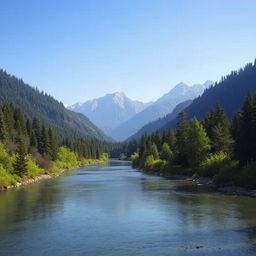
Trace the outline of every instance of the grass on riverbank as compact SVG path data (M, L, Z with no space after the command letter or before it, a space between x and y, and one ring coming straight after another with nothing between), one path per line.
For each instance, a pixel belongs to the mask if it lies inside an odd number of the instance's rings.
M214 184L218 186L232 185L239 186L251 189L256 189L256 162L250 162L246 165L240 168L238 161L231 160L228 154L220 152L214 154L210 154L202 163L199 167L195 168L185 168L181 166L173 164L173 161L168 161L159 159L155 161L152 156L148 156L143 163L140 159L138 153L134 154L131 158L134 166L146 171L162 173L165 175L185 175L196 178L204 177L211 178Z

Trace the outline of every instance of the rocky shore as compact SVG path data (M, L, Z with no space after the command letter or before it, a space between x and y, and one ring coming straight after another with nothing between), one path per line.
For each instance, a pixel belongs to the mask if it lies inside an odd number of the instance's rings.
M243 196L256 197L256 189L248 189L243 187L235 186L232 184L228 184L230 183L225 184L217 185L213 183L213 179L205 177L194 178L188 175L178 175L165 173L161 172L147 171L143 170L144 173L160 176L168 179L179 180L185 180L190 181L200 186L204 186L210 188L211 188L221 193L231 195Z
M0 191L3 191L8 190L12 188L19 188L19 187L34 183L40 182L42 181L51 179L57 177L61 175L66 171L74 169L79 168L79 166L77 166L70 169L63 169L58 172L59 173L47 174L43 174L39 175L34 178L31 178L23 180L22 181L15 184L16 185L0 186Z

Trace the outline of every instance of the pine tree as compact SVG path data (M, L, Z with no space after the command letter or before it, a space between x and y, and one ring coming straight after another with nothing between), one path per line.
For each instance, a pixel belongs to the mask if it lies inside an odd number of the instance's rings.
M187 137L185 149L186 151L186 155L190 167L198 167L200 164L205 158L210 149L210 141L201 123L195 118L190 121Z
M186 147L186 143L188 132L188 123L186 119L185 112L180 112L178 118L179 116L179 120L177 124L175 136L176 145L177 157L177 162L183 166L187 166L188 162L185 149Z
M240 152L239 159L241 162L241 164L245 164L246 162L256 160L256 95L249 93L246 98L246 99L242 108L241 114L240 131L240 139L239 144Z
M57 159L58 149L58 141L51 128L48 128L48 132L49 144L49 154L51 158L51 160L55 161Z
M241 159L240 158L241 152L241 121L242 115L241 111L237 112L236 112L233 119L231 130L232 135L234 139L233 157L237 160Z
M50 148L49 137L48 132L45 126L43 125L42 124L41 135L41 144L40 151L38 151L42 154L50 155Z
M19 138L18 146L17 151L16 159L14 163L14 174L15 174L21 177L25 176L27 172L27 167L26 152L24 142L22 138Z
M3 113L1 109L0 110L0 140L3 141L5 140L7 136L7 132L6 125Z
M35 135L35 133L33 130L30 137L30 147L37 148L38 144L37 146L37 139Z
M232 140L230 131L230 127L228 119L225 114L224 110L221 106L220 104L217 104L215 108L209 111L205 118L203 122L204 127L210 139L212 147L212 152L214 153L218 151L221 151L229 153L232 151L233 140Z
M166 142L164 143L163 143L160 154L160 158L163 160L165 160L169 161L173 159L173 153L170 148L168 144Z
M169 129L168 129L164 131L163 134L162 141L162 145L164 142L168 143L169 147L173 150L175 147L175 135L173 131Z
M233 138L232 140L229 130L225 129L225 127L220 124L222 123L219 123L213 127L212 134L212 142L213 152L218 152L222 151L227 153L231 153L234 140L233 142Z

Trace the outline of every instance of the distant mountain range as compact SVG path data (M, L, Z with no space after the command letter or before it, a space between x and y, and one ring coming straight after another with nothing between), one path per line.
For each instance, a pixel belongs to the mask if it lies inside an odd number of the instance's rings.
M52 97L34 88L23 82L22 80L10 75L6 72L0 69L0 103L12 103L21 108L28 118L32 119L32 118L36 117L43 121L46 125L55 129L62 138L66 138L67 137L72 138L85 137L96 138L100 140L105 140L109 142L110 138L94 125L88 118L81 114L66 109L63 104Z
M68 107L70 110L84 114L93 122L110 135L114 139L118 141L124 140L131 136L140 130L144 125L163 117L168 114L171 114L175 107L179 104L185 101L192 100L202 94L206 88L207 88L214 83L211 81L207 81L203 84L197 84L190 86L183 83L178 84L167 93L154 102L145 103L138 101L131 100L124 93L118 92L112 94L108 94L100 98L84 102L85 103L77 103ZM175 118L175 113L165 118L167 124L168 118Z
M82 103L77 103L68 107L70 110L81 113L85 115L100 128L109 133L114 129L138 113L143 110L151 104L151 102L145 103L138 101L132 100L126 96L123 92L117 92L112 94L106 94L105 96Z
M140 130L143 126L164 116L172 112L177 105L183 102L188 100L192 100L197 97L201 95L209 86L214 83L211 81L207 81L203 84L196 84L192 86L187 85L183 83L179 83L166 94L161 97L155 102L149 106L126 121L116 128L111 131L111 137L118 141L124 140L131 136Z

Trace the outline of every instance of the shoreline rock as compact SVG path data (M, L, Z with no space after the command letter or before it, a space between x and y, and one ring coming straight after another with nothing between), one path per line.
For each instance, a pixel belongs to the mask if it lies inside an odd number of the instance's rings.
M217 185L213 183L213 179L212 178L202 177L194 178L188 175L183 175L169 174L167 173L150 171L142 170L144 173L163 177L168 179L177 180L191 181L192 182L199 186L203 186L209 188L214 189L214 190L223 194L239 196L243 196L256 197L256 189L250 189L242 187L231 185L233 184L227 184Z

